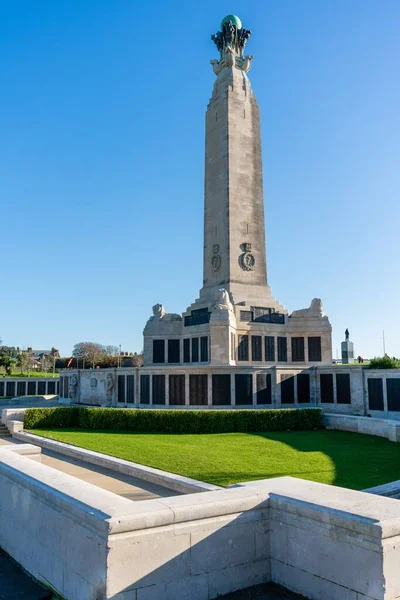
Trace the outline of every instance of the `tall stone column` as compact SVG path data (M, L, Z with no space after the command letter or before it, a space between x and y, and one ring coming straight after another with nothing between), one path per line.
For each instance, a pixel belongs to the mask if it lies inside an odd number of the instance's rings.
M205 196L203 286L200 297L211 298L217 289L223 287L229 292L234 303L244 302L282 309L272 297L267 281L260 125L259 109L247 75L251 65L252 56L244 56L244 49L251 32L243 28L239 18L231 14L221 22L221 31L212 37L220 53L220 59L210 61L217 77L206 115Z

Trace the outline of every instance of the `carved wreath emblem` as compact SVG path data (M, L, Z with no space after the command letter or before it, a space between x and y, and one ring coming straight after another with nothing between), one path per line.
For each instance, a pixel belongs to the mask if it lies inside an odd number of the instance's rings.
M240 246L244 252L239 258L240 265L243 270L250 271L254 270L255 264L255 258L251 251L251 243L244 243Z
M218 272L221 266L221 257L219 253L219 244L215 244L214 246L213 244L213 255L211 260L212 268L213 272Z

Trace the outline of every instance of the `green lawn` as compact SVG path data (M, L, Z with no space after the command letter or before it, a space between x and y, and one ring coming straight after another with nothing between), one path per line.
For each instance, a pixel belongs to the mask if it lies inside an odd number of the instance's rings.
M317 431L279 432L260 434L245 434L241 433L188 435L140 434L121 432L87 431L78 429L34 430L33 433L107 454L223 486L245 481L289 475L314 481L356 489L362 489L400 479L400 445L378 437L338 431Z

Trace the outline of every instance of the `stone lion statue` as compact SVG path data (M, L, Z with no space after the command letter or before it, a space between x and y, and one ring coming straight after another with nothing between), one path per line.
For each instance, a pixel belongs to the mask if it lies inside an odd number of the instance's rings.
M70 377L69 386L69 397L74 400L77 394L78 378L75 374Z
M162 304L155 304L152 308L153 312L153 316L149 318L151 319L149 320L160 320L169 321L182 320L182 318L179 314L173 313L167 313Z
M217 291L213 308L216 310L228 310L233 311L233 307L231 302L230 299L229 294L226 289L221 288Z
M291 313L290 317L299 318L318 317L322 317L326 316L323 310L322 302L320 298L314 298L311 303L309 308L302 309L294 311Z
M155 304L152 308L153 312L153 317L152 315L151 319L162 319L166 313L165 309L164 309L163 305L158 303L159 304Z

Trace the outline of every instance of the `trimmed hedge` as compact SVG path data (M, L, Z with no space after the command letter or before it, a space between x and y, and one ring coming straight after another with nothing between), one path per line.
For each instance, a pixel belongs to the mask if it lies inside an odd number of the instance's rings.
M72 407L59 407L55 408L28 408L25 413L24 424L25 429L79 428L87 430L114 430L147 433L184 433L188 434L201 433L259 432L293 430L310 430L322 427L323 410L317 408L252 410L165 410L127 409Z

